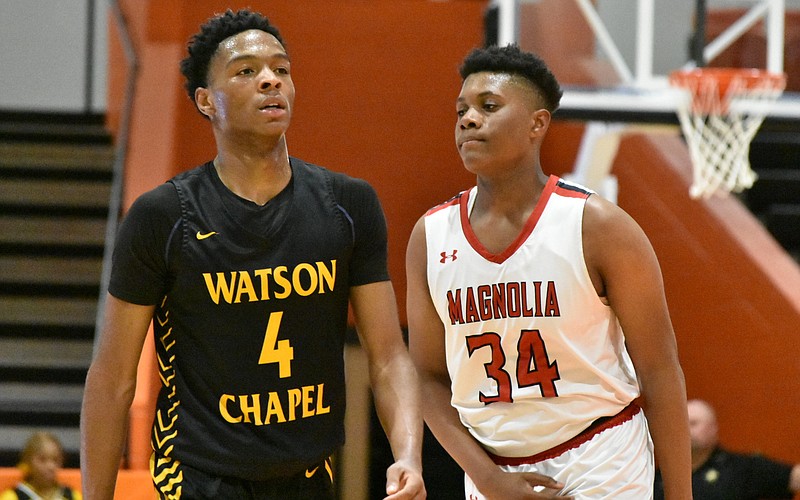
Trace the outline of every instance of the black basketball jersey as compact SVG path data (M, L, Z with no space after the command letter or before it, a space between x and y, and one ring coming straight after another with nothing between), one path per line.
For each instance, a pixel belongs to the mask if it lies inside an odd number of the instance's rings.
M119 298L136 303L155 303L154 334L162 387L158 398L152 440L156 452L213 474L258 479L295 472L331 454L343 443L345 399L343 352L350 286L389 279L386 271L385 222L375 193L366 183L291 158L292 179L288 187L264 208L235 196L221 183L211 162L171 179L179 203L172 209L132 208L130 226L140 228L121 231L122 249L116 252L110 292ZM136 239L152 235L157 244L142 249ZM161 227L155 231L147 220ZM168 217L177 208L177 218Z

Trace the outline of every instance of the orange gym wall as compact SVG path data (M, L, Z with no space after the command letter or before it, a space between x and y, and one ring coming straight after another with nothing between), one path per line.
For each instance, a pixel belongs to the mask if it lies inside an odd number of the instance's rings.
M119 0L133 29L140 62L126 171L125 207L139 194L178 172L210 158L215 148L208 127L184 96L177 68L188 36L211 14L228 7L250 6L268 13L282 31L293 59L298 101L288 144L293 155L367 179L375 186L383 202L390 228L390 269L403 313L405 290L403 262L406 239L417 217L427 208L474 182L463 170L453 147L453 102L460 84L455 70L464 53L482 42L482 15L487 1L365 0L280 0L251 2ZM644 227L660 259L690 396L706 398L718 408L723 442L736 449L760 451L799 463L797 416L800 412L800 361L797 355L800 324L800 272L735 198L694 203L687 198L688 156L678 138L633 136L624 140L613 170L620 180L620 204ZM588 30L563 28L570 23L580 24L571 1L543 0L526 6L537 11L528 17L536 46L564 83L577 83L586 78L605 80L610 72L592 61L593 48ZM571 170L582 128L579 123L555 122L543 155L543 165L554 174ZM110 95L122 95L114 74L127 69L118 44L111 43ZM109 124L118 124L119 107L109 102Z

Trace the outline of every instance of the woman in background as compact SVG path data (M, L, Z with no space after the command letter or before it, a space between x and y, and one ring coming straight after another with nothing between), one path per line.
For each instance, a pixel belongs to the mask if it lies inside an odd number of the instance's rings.
M28 440L21 454L20 462L18 466L22 472L22 481L13 488L0 492L0 500L82 500L81 493L58 483L56 475L57 471L63 467L64 457L63 447L56 436L48 432L36 432Z

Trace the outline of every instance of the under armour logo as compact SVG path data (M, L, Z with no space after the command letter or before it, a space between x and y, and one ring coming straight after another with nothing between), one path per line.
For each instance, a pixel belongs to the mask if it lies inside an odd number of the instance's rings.
M454 249L451 254L447 254L446 252L441 252L440 254L441 256L440 263L444 264L447 260L448 259L452 259L452 261L458 260L457 259L457 249Z

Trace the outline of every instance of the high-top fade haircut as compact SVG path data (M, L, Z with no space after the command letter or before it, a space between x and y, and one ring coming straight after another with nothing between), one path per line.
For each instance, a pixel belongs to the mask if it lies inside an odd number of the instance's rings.
M516 45L508 45L503 47L493 46L475 49L466 56L459 71L463 81L471 74L482 72L502 73L522 77L533 85L543 99L547 110L552 113L558 108L562 94L560 85L543 60L531 53L523 51Z
M260 13L244 9L234 12L229 9L222 14L216 15L203 24L199 32L192 36L188 44L188 56L181 61L180 70L185 78L185 89L190 99L194 102L195 91L199 87L207 87L208 70L210 62L222 41L239 33L253 29L261 30L273 36L285 47L285 44L276 27L270 23L268 19Z

